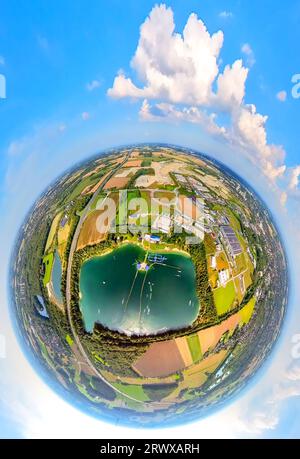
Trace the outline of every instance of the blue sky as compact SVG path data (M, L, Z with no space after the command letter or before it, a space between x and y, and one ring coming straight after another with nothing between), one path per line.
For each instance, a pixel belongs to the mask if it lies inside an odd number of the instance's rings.
M66 426L71 418L79 422L84 417L88 427L80 434L87 435L100 429L99 424L66 405L41 382L20 352L11 329L5 292L6 273L11 245L16 231L31 203L50 181L75 162L103 148L132 142L161 141L193 147L215 156L248 180L261 194L271 209L282 231L290 258L292 281L299 275L299 217L297 212L300 197L298 183L300 173L299 132L300 99L292 98L292 75L300 73L300 57L297 46L300 41L300 1L292 0L282 3L270 1L167 1L165 6L157 7L148 22L149 28L140 28L155 6L153 1L110 1L92 0L88 2L57 1L32 1L2 0L0 8L0 72L6 79L6 99L0 99L0 207L4 222L1 229L1 314L0 333L6 337L6 359L0 359L1 378L0 385L3 408L0 420L0 436L25 436L60 435L60 429L68 435L73 433ZM296 416L300 390L300 364L291 357L291 338L300 331L298 309L300 293L294 281L288 316L283 334L271 361L261 373L255 385L235 403L218 414L196 424L194 431L195 438L211 434L211 428L220 433L220 425L225 426L224 436L300 436L300 421ZM187 26L193 52L180 34L179 46L173 32L166 32L173 21L178 34ZM163 75L167 61L168 78L164 88L158 87L154 75ZM55 428L52 423L55 410L62 413L62 423ZM155 44L162 23L165 36L160 47ZM128 433L116 427L113 435L126 437ZM37 403L45 400L45 409L42 414ZM204 60L197 60L200 50L206 56ZM20 388L18 382L21 371L24 383ZM212 80L199 84L203 75ZM31 395L31 387L35 390L36 402ZM188 23L191 13L195 13L194 20ZM145 40L151 48L145 53ZM174 431L167 432L171 436L179 435ZM188 427L182 435L191 434ZM175 56L180 51L180 62Z

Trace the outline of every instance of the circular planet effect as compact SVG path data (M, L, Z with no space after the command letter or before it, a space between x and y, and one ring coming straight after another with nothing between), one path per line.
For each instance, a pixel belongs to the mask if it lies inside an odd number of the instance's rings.
M266 207L249 186L225 166L200 153L173 146L153 144L134 146L106 151L70 169L47 188L33 206L19 232L12 257L10 276L12 311L24 343L38 373L69 402L92 415L119 424L144 427L172 425L193 421L208 414L242 389L267 358L280 332L287 304L288 290L286 258L278 232Z

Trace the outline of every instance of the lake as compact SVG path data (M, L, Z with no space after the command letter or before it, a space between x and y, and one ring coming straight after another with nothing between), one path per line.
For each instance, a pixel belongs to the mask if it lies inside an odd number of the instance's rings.
M53 293L57 302L62 303L63 301L61 290L62 267L61 260L58 253L56 249L54 257L54 261L52 271L52 275L51 279L52 283L52 287Z
M154 334L168 330L180 328L192 324L199 312L199 303L195 288L195 270L193 262L189 256L179 253L162 252L156 256L150 251L148 255L140 246L133 244L126 244L105 255L93 257L83 263L80 273L80 306L86 331L91 333L96 322L112 329L128 334L137 334L141 335ZM146 265L142 264L146 259Z

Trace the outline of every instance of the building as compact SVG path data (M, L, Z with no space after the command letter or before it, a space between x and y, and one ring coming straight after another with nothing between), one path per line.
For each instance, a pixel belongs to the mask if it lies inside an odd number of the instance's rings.
M152 243L159 243L161 239L160 236L156 235L145 234L144 239L146 241Z
M167 234L169 234L172 225L172 221L169 215L162 214L162 215L157 216L157 217L153 223L152 226L153 229L161 232Z
M221 225L220 227L221 233L223 237L223 241L228 252L231 257L234 258L238 255L242 253L242 249L239 241L233 229L228 225Z
M216 258L217 257L213 255L212 257L211 255L211 267L212 269L216 269L217 265Z
M227 283L228 281L230 276L229 271L228 269L224 269L220 271L219 270L218 277L219 283L223 288Z

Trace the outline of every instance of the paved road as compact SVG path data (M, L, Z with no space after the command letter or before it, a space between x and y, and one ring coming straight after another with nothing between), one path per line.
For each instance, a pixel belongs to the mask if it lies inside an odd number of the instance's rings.
M96 200L105 185L110 179L124 164L128 159L128 153L122 162L109 174L107 176L101 185L91 198L87 205L84 209L82 213L74 234L69 254L68 261L67 273L66 286L66 296L67 314L73 337L80 352L83 358L86 363L92 370L101 380L115 391L127 398L136 402L144 403L124 393L116 388L104 378L98 370L93 364L92 360L90 359L82 345L80 340L78 336L74 325L72 321L71 308L71 274L73 258L74 253L76 249L78 240L82 225L91 207Z

